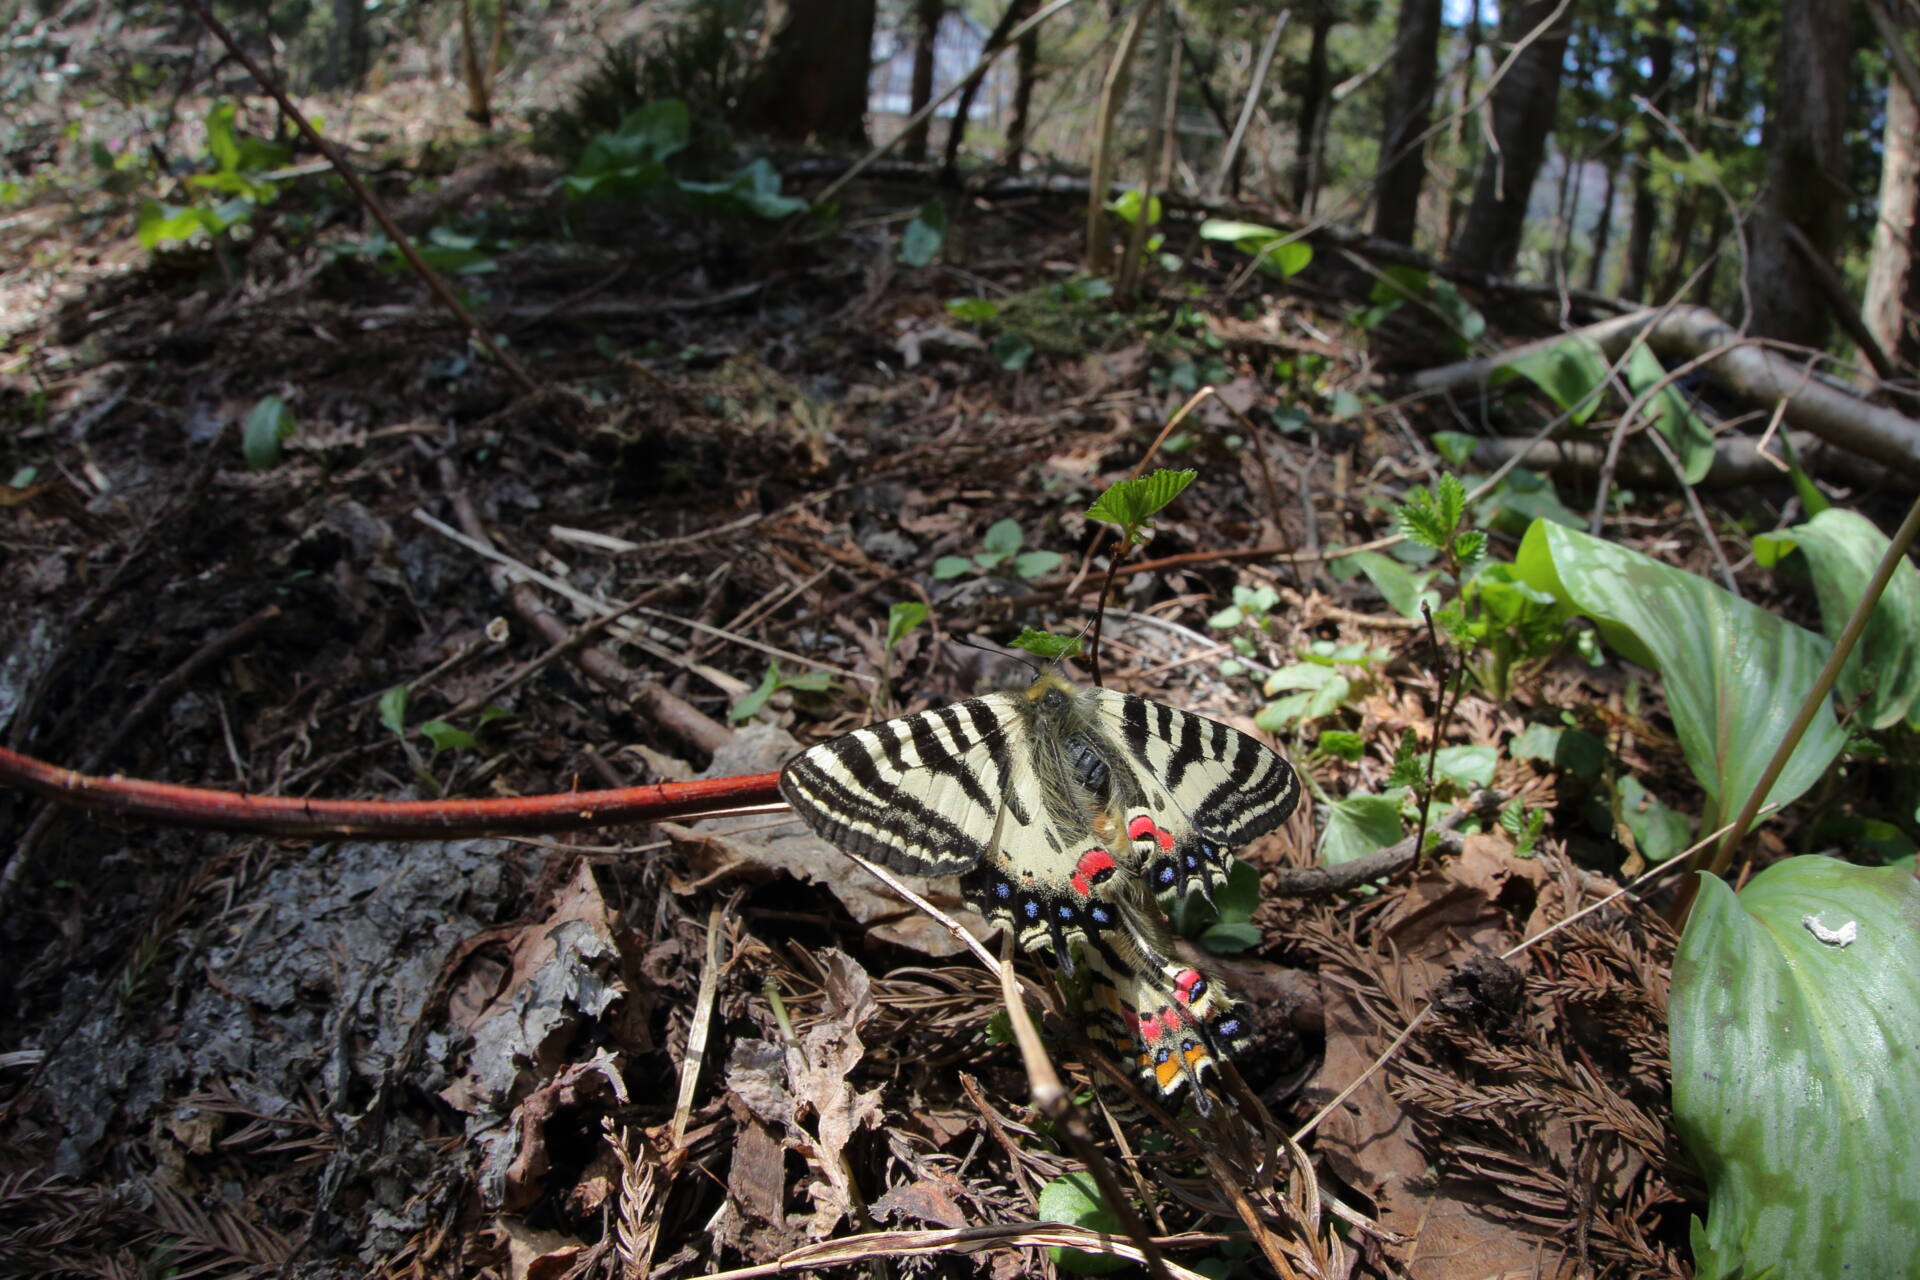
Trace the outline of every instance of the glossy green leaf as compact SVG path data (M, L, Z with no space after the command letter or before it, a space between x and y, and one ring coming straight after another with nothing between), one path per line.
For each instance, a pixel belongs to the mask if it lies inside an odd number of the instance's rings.
M1855 718L1870 728L1881 729L1901 721L1920 722L1920 574L1909 560L1903 560L1896 569L1837 681L1836 692L1843 706L1858 703ZM1821 611L1822 630L1830 639L1838 636L1891 542L1868 518L1848 509L1830 508L1772 540L1776 549L1798 549L1807 559Z
M1669 381L1654 395L1645 409L1654 419L1656 428L1671 445L1687 484L1697 484L1706 476L1714 459L1715 449L1711 428L1695 413L1686 393ZM1657 357L1645 346L1637 347L1625 370L1626 380L1637 397L1666 380L1668 374Z
M1619 781L1620 819L1625 824L1642 856L1649 862L1666 861L1688 847L1692 839L1690 821L1686 816L1671 808L1647 791L1637 778L1626 776Z
M1737 896L1718 878L1706 875L1674 962L1670 1009L1675 1123L1684 1143L1706 1174L1710 1195L1707 1221L1693 1223L1694 1262L1700 1279L1911 1275L1920 1250L1920 929L1920 885L1903 869L1857 867L1828 858L1795 857L1764 870Z
M1497 371L1491 381L1496 384L1522 377L1534 382L1562 409L1568 411L1574 425L1584 425L1602 403L1602 393L1607 381L1609 362L1601 348L1589 339L1575 336L1567 338L1551 346L1528 354Z
M1731 815L1748 797L1815 679L1829 646L1821 638L1699 577L1658 563L1647 556L1550 522L1536 521L1523 540L1515 565L1528 584L1552 594L1596 623L1609 645L1629 659L1659 671L1685 757L1720 813ZM1829 704L1821 707L1766 798L1772 802L1789 803L1819 779L1845 743Z
M1404 834L1401 818L1401 803L1398 795L1375 795L1356 793L1330 805L1320 845L1320 861L1329 866L1351 861L1396 843Z
M1118 525L1129 531L1138 530L1182 493L1197 477L1196 471L1159 469L1149 475L1115 483L1103 492L1088 510L1087 515L1093 519Z
M1200 234L1203 239L1230 243L1240 250L1256 257L1262 270L1285 277L1295 275L1312 261L1313 249L1302 240L1285 239L1290 234L1262 224L1234 220L1208 219L1201 224Z
M1117 1213L1104 1202L1091 1176L1084 1172L1073 1172L1052 1180L1042 1188L1038 1201L1038 1216L1041 1221L1062 1223L1119 1236L1123 1229ZM1054 1246L1049 1248L1049 1254L1061 1269L1081 1274L1108 1274L1131 1264L1117 1255L1097 1254Z

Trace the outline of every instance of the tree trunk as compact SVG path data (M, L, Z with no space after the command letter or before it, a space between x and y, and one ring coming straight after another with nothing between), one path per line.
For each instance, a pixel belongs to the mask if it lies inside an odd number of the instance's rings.
M1305 213L1309 207L1314 188L1317 184L1316 163L1321 116L1327 106L1328 80L1327 46L1329 33L1335 19L1330 0L1322 0L1313 8L1310 46L1301 89L1298 115L1297 150L1292 177L1292 204L1295 211Z
M1498 153L1483 156L1473 200L1453 255L1460 265L1499 276L1510 272L1517 258L1531 190L1544 157L1547 139L1555 118L1562 62L1570 30L1569 12L1562 12L1552 26L1541 32L1514 58L1493 96L1493 131ZM1516 44L1548 19L1557 7L1552 0L1531 0L1520 4L1509 3L1502 11L1502 34L1507 44Z
M1652 168L1643 154L1634 160L1633 203L1622 274L1621 297L1637 302L1643 300L1649 276L1654 231L1658 218L1658 208L1650 183ZM1669 29L1662 20L1661 27L1648 39L1647 54L1650 70L1645 82L1644 96L1664 110L1671 79L1673 44ZM1638 136L1643 152L1653 149L1644 142L1654 125L1642 118L1635 121L1629 136Z
M769 0L766 52L742 96L741 120L746 127L786 141L803 141L810 138L865 147L867 140L865 120L876 0Z
M1589 292L1597 292L1606 254L1610 245L1613 208L1616 196L1619 161L1617 157L1607 164L1604 195L1593 235L1592 256L1588 268L1585 287Z
M917 115L932 99L937 31L945 10L944 0L917 0L915 7L916 31L910 98L909 116ZM902 142L903 159L921 163L926 159L930 121L921 121Z
M984 74L968 84L960 93L947 137L943 163L944 174L951 181L957 170L958 156L977 91L987 78ZM1037 0L1009 0L1005 10L983 46L982 57L987 57L1005 44L1012 29L1027 17L1036 5Z
M1416 228L1419 199L1426 172L1424 141L1417 141L1428 127L1434 93L1442 10L1441 0L1401 0L1385 127L1381 145L1381 167L1375 179L1373 235L1411 246Z
M1899 74L1890 76L1883 141L1883 162L1877 214L1862 320L1886 353L1898 364L1910 370L1920 367L1920 274L1914 271L1913 254L1917 207L1920 203L1920 150L1915 141L1920 128L1920 108Z
M1753 299L1752 334L1815 347L1823 347L1831 326L1831 316L1817 288L1812 270L1791 244L1786 227L1797 227L1817 255L1831 262L1841 247L1845 230L1846 166L1844 132L1851 31L1847 22L1838 21L1826 0L1784 0L1775 73L1776 97L1763 135L1767 156L1767 189L1750 245L1749 288Z
M1466 49L1462 65L1462 83L1459 109L1453 113L1449 141L1450 149L1459 159L1459 165L1450 182L1443 222L1441 246L1451 246L1464 214L1466 192L1470 186L1477 133L1468 133L1468 121L1477 114L1473 107L1478 56L1483 40L1481 0L1471 0L1469 16L1465 31Z
M320 73L316 78L320 87L333 90L361 88L368 68L370 52L366 0L331 0L332 24Z
M1655 302L1663 302L1673 299L1685 278L1687 263L1692 245L1693 231L1698 219L1700 204L1703 197L1699 184L1693 184L1676 210L1667 245L1667 259L1656 289Z
M1017 75L1005 163L1007 167L1016 172L1020 170L1027 141L1032 93L1037 77L1039 33L1037 29L1022 36L1016 51Z

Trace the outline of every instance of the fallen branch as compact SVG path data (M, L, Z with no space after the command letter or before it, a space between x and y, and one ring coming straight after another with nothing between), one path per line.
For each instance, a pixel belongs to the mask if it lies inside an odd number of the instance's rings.
M1412 390L1422 393L1485 391L1492 374L1522 358L1578 336L1594 342L1611 360L1644 332L1648 346L1664 360L1695 360L1720 350L1702 363L1704 373L1724 390L1763 410L1783 403L1785 421L1841 448L1910 477L1920 478L1920 423L1894 410L1872 404L1742 334L1705 307L1680 306L1663 311L1644 310L1486 357L1423 371L1409 380Z

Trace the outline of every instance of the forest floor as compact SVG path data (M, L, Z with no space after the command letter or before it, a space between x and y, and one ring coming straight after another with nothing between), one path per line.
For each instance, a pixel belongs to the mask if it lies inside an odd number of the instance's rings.
M1442 470L1432 434L1544 420L1545 407L1394 398L1395 372L1454 358L1416 316L1356 327L1373 281L1334 253L1275 285L1168 225L1182 267L1129 306L1078 285L1085 210L1064 195L959 201L937 265L903 266L898 237L930 190L874 181L849 188L831 229L692 217L666 203L567 206L546 162L493 150L431 172L389 162L375 184L414 235L456 234L493 269L460 277L472 304L546 389L530 394L468 342L413 277L358 252L360 213L323 174L292 180L248 243L147 255L132 244L130 210L89 222L72 208L7 219L0 260L36 264L41 302L10 286L0 467L0 731L9 746L67 766L253 793L343 798L524 795L765 770L828 734L1021 679L1016 662L956 643L1083 626L1100 584L1091 498L1145 464L1198 470L1143 557L1173 562L1123 578L1107 617L1106 682L1251 729L1263 671L1336 650L1349 693L1317 726L1359 734L1358 759L1281 741L1313 786L1290 825L1239 854L1264 876L1313 863L1336 800L1382 790L1404 733L1432 740L1444 670L1424 631L1321 553L1392 533L1395 505ZM13 1224L0 1274L406 1276L696 1275L764 1264L824 1240L900 1274L1050 1274L1057 1264L1018 1228L1067 1216L1074 1158L1037 1111L992 978L947 936L782 814L544 839L288 842L57 816L0 792L0 853L19 863L0 925L0 1216ZM1507 960L1493 958L1614 889L1625 861L1599 782L1513 749L1529 726L1585 729L1678 808L1693 785L1648 677L1565 652L1523 674L1503 700L1470 690L1442 726L1445 745L1484 748L1491 784L1548 817L1530 850L1493 825L1369 891L1305 899L1266 892L1218 967L1259 1024L1228 1105L1168 1130L1116 1122L1093 1098L1115 1096L1054 1001L1048 1043L1172 1261L1201 1275L1264 1274L1263 1248L1319 1275L1686 1275L1687 1223L1703 1192L1672 1137L1664 1026L1671 934L1654 905L1623 898ZM565 654L517 611L493 562L453 528L576 594L535 591L568 629L594 616L580 601L645 605L645 627L591 634ZM1642 489L1607 530L1669 562L1709 571L1713 554L1681 497ZM973 555L1002 520L1045 561L936 579L936 558ZM271 395L296 423L271 465L245 464L242 424ZM1544 305L1474 296L1516 341L1554 328ZM770 672L831 675L825 691L784 686L735 727L728 714ZM956 317L949 300L991 298L1031 358ZM1302 1141L1318 1190L1277 1141L1363 1079ZM919 600L931 622L889 649L889 606ZM1439 1005L1380 1073L1365 1069L1434 997ZM1154 453L1162 428L1200 383L1219 387ZM585 651L628 668L633 686L585 673ZM1777 519L1777 496L1745 492L1737 516ZM669 725L647 687L695 714ZM1208 626L1242 588L1243 623Z

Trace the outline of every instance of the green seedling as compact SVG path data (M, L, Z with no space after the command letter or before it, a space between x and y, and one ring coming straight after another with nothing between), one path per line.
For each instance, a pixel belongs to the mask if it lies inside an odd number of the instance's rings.
M1007 518L997 522L988 529L983 539L982 550L970 556L948 556L937 559L931 573L936 580L950 580L971 573L1008 577L1021 581L1030 581L1059 567L1064 558L1058 553L1050 551L1021 551L1024 535L1017 521Z

